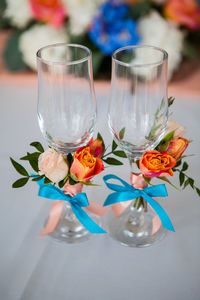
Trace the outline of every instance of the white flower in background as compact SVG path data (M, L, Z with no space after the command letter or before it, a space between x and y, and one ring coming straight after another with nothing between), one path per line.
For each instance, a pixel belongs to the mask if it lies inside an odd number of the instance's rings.
M168 55L169 55L168 60L168 79L170 79L173 73L178 67L180 63L182 58L182 54L184 35L173 22L163 19L157 12L153 11L150 14L140 19L138 26L138 30L141 37L141 44L156 46L162 48L167 51Z
M6 0L7 7L6 8L5 13L5 17L9 18L12 24L17 27L20 28L21 28L25 27L32 18L32 15L30 7L29 2L28 0Z
M74 35L79 35L85 32L85 31L91 22L94 17L98 12L98 8L101 4L105 2L107 0L63 0L64 5L66 9L66 12L69 17L70 28L70 32Z
M24 61L31 69L36 70L37 66L36 65L36 53L41 47L56 43L68 42L68 39L66 31L64 28L59 29L55 29L55 28L48 25L35 25L26 31L20 36L19 43L19 48L22 53L22 56ZM53 56L56 53L52 53Z

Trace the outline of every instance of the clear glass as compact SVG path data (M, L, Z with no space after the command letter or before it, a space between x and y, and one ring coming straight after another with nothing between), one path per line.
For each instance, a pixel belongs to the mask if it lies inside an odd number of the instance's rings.
M86 145L91 138L93 134L96 117L96 102L94 90L92 68L91 51L86 47L74 44L65 44L61 43L47 46L40 49L37 53L38 77L38 120L41 131L48 144L56 150L66 155L70 152L74 152L80 147ZM75 217L69 205L65 205L63 214L55 232L50 235L58 240L65 241L70 243L82 241L88 238L89 233Z
M130 163L132 172L136 171L134 162L140 158L145 151L154 149L163 137L165 132L168 116L167 81L167 62L168 54L162 49L151 46L131 46L117 49L112 56L112 70L111 91L108 118L109 126L114 139L119 146L126 152ZM124 244L131 246L141 247L151 244L150 240L155 242L150 235L151 230L144 233L144 228L152 228L153 216L147 216L151 211L150 209L145 213L143 209L137 212L132 204L122 215L121 217L112 222L112 226L108 229L112 237ZM129 239L127 239L127 228L130 228ZM141 237L141 241L136 240L136 235ZM138 214L141 215L145 214L145 216L138 218ZM146 237L145 241L142 237L145 233ZM137 220L137 226L135 226L135 217ZM132 222L133 226L129 226ZM160 236L158 231L157 236Z
M56 44L41 48L37 53L38 73L38 115L39 125L43 135L47 141L49 145L53 147L60 152L66 154L70 152L75 152L80 147L86 144L92 136L96 117L96 102L93 83L91 53L89 49L81 45L67 44Z

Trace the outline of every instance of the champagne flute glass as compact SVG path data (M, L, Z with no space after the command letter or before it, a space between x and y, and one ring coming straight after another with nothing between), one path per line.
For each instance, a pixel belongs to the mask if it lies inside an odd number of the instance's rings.
M168 116L167 83L167 62L168 54L164 50L157 47L140 45L138 46L130 46L121 48L115 51L112 56L112 70L111 91L108 116L108 121L111 132L117 144L125 151L130 162L132 173L136 172L136 163L145 151L154 149L163 137L165 132ZM150 245L163 236L165 230L161 226L155 230L156 217L154 212L150 207L146 213L141 206L138 210L132 203L119 217L114 216L110 219L108 231L113 238L128 246L141 247Z
M93 134L96 117L96 102L93 83L91 52L88 48L81 45L60 43L46 46L38 50L37 54L38 76L38 120L41 131L49 146L66 155L74 152L80 147L86 145L91 138ZM81 241L88 238L89 233L76 218L72 212L70 205L65 203L63 214L56 229L51 235L57 239L66 241L72 243Z

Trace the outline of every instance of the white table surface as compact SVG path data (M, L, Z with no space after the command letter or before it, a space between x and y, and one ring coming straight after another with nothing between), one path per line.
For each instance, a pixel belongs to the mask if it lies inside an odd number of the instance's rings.
M38 140L45 144L39 129L36 116L37 94L37 87L33 85L19 85L2 83L0 87L0 101L1 105L0 114L1 141L0 154L0 184L1 188L0 207L0 300L58 300L62 299L71 300L112 300L146 299L179 300L200 300L200 199L195 192L188 188L183 192L178 192L168 186L169 197L161 203L173 222L176 232L168 234L165 239L151 247L138 249L125 247L110 239L108 235L94 236L87 242L73 245L55 243L48 237L39 238L38 235L42 228L52 202L53 201L37 197L38 186L32 182L20 189L12 189L11 185L19 177L9 161L9 156L17 159L25 154L27 150L32 150L28 146L31 141ZM187 138L194 140L186 153L192 153L197 155L188 159L190 166L189 174L193 176L200 187L199 171L200 163L200 95L198 99L182 98L178 97L174 106L174 119L187 126ZM108 90L102 90L98 88L96 92L99 111L97 126L108 143L111 138L106 123L106 113L108 98ZM88 198L102 203L108 193L102 183L101 187L87 189ZM112 167L106 170L103 175L98 175L98 182L102 182L100 178L107 173L114 173L119 175L127 181L129 177L129 168L127 163L121 167Z

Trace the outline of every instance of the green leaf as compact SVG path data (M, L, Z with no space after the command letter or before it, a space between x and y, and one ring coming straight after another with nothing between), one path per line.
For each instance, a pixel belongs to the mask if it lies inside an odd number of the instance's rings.
M179 167L182 163L182 162L180 158L177 162L175 167Z
M34 181L38 181L44 178L44 175L40 176L36 176L38 177L34 176L35 177L31 180Z
M29 177L29 175L25 168L10 157L11 162L14 167L19 174Z
M17 32L12 35L8 41L4 51L4 59L6 63L8 69L14 71L25 70L27 67L22 58L22 54L19 49L19 38L21 34L21 32Z
M196 191L199 196L200 196L200 189L196 188Z
M112 153L118 146L114 140L113 139L112 146Z
M125 127L121 129L119 133L119 138L122 140L124 137L125 131Z
M191 178L189 178L189 183L192 188L194 188L194 180Z
M58 183L59 188L63 188L65 184L65 181L63 180Z
M184 186L183 188L184 190L189 183L189 179L188 179L184 182Z
M188 165L187 162L184 162L184 163L181 170L183 172L187 170L188 169Z
M180 191L180 189L170 182L170 180L165 177L156 177L159 179L168 183L177 190Z
M97 138L98 139L102 141L102 144L104 150L105 148L105 144L103 139L100 133L98 131Z
M150 184L152 178L148 177L145 177L143 174L143 178L147 184Z
M24 160L28 160L30 164L34 171L39 172L38 164L38 160L41 153L37 152L31 153L27 152L27 155L19 159Z
M74 185L78 183L75 181L70 177L69 178L69 183L70 185Z
M67 158L67 160L69 164L69 168L70 168L73 161L73 157L71 153L68 153Z
M180 185L181 187L184 182L185 178L185 174L181 172L180 171L179 176Z
M171 96L171 97L168 98L168 107L170 107L173 103L175 100L175 98Z
M107 159L103 160L104 162L110 165L123 165L123 163L118 160L114 158L108 157Z
M123 158L127 158L127 157L124 151L114 151L113 154L115 155Z
M151 3L148 1L141 1L136 3L131 6L130 7L130 11L131 17L135 20L139 19L140 17L145 15L149 13L151 9Z
M81 183L87 186L101 186L97 184L93 184L91 181L83 182L85 181L81 181Z
M21 178L14 182L12 186L14 188L18 188L23 186L28 182L29 178L28 177L25 177Z
M170 132L162 139L161 143L163 144L168 143L174 138L174 134L175 130L174 130Z
M51 180L46 177L44 179L44 184L50 184L51 182Z
M71 179L76 182L80 182L79 181L75 174L70 174Z
M185 55L186 56L191 59L196 59L198 57L198 53L197 50L193 44L187 39L186 40L185 38L184 43L183 51Z
M39 152L43 153L44 151L44 149L40 142L33 142L29 145L35 147Z

